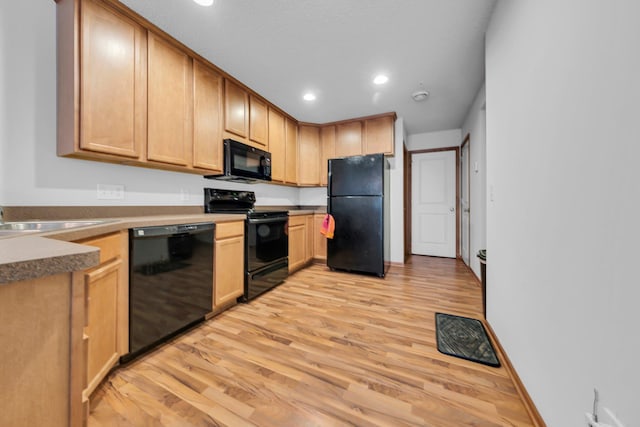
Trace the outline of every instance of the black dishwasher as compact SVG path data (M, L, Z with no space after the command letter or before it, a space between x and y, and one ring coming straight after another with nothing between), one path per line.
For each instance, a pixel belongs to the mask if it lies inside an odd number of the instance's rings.
M214 224L210 223L176 225L134 228L129 230L130 243L129 288L129 354L123 356L122 361L126 362L132 359L202 320L212 309L213 277L213 256Z

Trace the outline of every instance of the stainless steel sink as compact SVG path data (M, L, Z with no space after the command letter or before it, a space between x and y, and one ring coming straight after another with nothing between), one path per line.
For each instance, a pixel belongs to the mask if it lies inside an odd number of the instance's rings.
M83 221L35 221L13 222L8 222L0 224L0 235L14 234L36 232L41 232L61 230L76 228L101 224L109 221Z

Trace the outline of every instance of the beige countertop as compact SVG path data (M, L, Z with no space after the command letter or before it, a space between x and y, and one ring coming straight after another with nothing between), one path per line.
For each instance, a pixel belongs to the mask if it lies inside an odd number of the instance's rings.
M294 210L290 210L288 211L290 216L305 215L313 214L317 213L324 214L326 213L326 208L325 210L319 209L313 210L307 209L309 210L301 209L298 209Z
M186 215L158 215L115 218L99 218L94 220L105 221L95 225L63 230L43 232L31 232L0 237L0 284L33 279L65 272L78 271L97 265L99 260L99 251L95 248L70 242L137 227L169 225L189 223L208 222L216 223L234 221L244 221L245 215L238 214L188 214Z
M211 222L215 223L245 220L245 214L210 214L198 213L189 214L141 215L137 216L106 218L88 218L83 215L81 220L102 221L98 224L75 228L43 232L30 232L8 235L0 235L0 284L32 279L60 273L83 270L97 265L99 258L99 251L95 248L70 242L86 239L109 233L137 227L156 226L203 222ZM326 207L310 209L288 209L290 216L326 213ZM74 219L65 219L73 222Z

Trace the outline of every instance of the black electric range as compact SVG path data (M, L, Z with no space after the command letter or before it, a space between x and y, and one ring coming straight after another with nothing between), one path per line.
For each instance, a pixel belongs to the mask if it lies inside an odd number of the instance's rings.
M281 210L272 210L255 207L255 193L251 191L239 191L204 188L204 207L205 213L240 213L246 215L245 226L245 276L244 293L240 300L246 302L271 289L284 281L288 275L288 212Z

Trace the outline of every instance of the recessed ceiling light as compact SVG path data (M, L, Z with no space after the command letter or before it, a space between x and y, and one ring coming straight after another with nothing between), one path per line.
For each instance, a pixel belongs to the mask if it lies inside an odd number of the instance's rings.
M375 85L376 84L379 85L384 84L388 82L388 77L385 75L380 74L375 77L373 81Z
M209 6L213 5L214 1L215 0L194 0L194 2L202 6Z
M316 97L312 92L311 94L310 92L303 95L303 99L306 101L313 101L317 98Z

